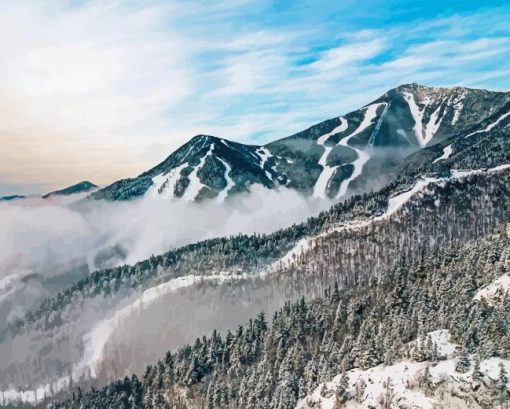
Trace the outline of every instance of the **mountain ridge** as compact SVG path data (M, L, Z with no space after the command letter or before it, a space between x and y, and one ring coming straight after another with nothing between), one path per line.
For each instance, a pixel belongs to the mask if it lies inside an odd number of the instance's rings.
M321 122L293 135L262 145L248 145L209 135L196 135L156 166L134 178L120 180L90 195L91 199L130 200L147 194L172 199L184 198L187 202L215 198L220 202L232 195L249 190L256 183L269 188L288 187L311 197L335 199L345 198L349 193L369 191L378 178L383 178L382 185L410 153L438 143L447 138L462 133L475 126L510 101L510 93L490 91L460 87L428 87L416 84L403 84L389 91L358 110Z

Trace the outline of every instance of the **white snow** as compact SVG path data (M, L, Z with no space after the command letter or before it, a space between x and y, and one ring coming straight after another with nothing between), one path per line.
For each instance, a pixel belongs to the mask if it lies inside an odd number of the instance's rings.
M350 177L343 181L335 198L338 199L345 195L350 182L358 177L362 172L363 167L370 158L369 154L357 148L348 145L348 142L355 136L359 134L373 124L373 120L377 117L377 109L382 105L386 105L386 103L377 103L365 107L365 115L362 121L358 127L354 132L340 140L338 145L348 147L354 150L357 154L358 158L351 163L354 167L353 171Z
M373 132L372 133L369 140L368 146L372 147L374 144L375 138L381 126L383 121L387 114L388 110L391 105L391 100L388 104L387 102L386 105L381 115L378 120Z
M387 210L384 215L374 218L375 220L388 217L397 211L414 195L422 190L431 183L438 183L446 181L448 178L440 178L442 179L426 177L419 180L411 189L396 196L390 198L389 201ZM510 168L510 163L487 169L478 169L466 171L452 170L452 178L461 179L473 174L490 173L495 173Z
M227 280L237 280L247 276L239 274L234 274L227 272L220 272L216 274L207 276L195 275L190 275L176 278L146 290L132 302L126 306L118 310L110 317L102 320L89 332L83 336L83 341L85 346L82 358L73 368L73 378L77 379L84 374L88 369L92 378L96 377L96 373L98 366L103 360L104 347L116 329L134 313L142 310L157 302L160 297L170 294L180 289L188 287L201 282L210 281L223 282Z
M494 298L500 289L503 294L510 291L510 275L504 274L495 281L479 290L475 295L474 300L481 300L482 298L486 300L490 303Z
M225 171L224 175L226 182L226 186L223 190L219 192L216 200L220 203L224 202L231 188L232 188L236 185L232 179L229 175L232 169L230 165L224 160L218 157L217 158L225 167Z
M344 407L356 409L381 407L380 400L387 390L387 385L390 385L394 396L389 407L394 408L431 408L442 407L443 402L431 394L426 394L418 388L417 380L429 364L430 381L435 384L440 384L446 380L449 384L449 388L466 385L471 379L472 370L462 374L455 371L456 360L454 356L457 346L449 341L450 335L448 330L439 330L427 334L433 341L437 343L439 355L448 358L435 364L428 362L417 362L409 360L404 360L389 366L381 365L365 370L357 368L348 371L349 383L348 392L352 398L355 394L355 386L361 379L365 382L366 388L359 404L352 399L346 402ZM319 407L323 409L333 409L335 404L335 392L342 375L338 375L329 382L320 385L310 394L298 402L295 409L304 409ZM499 363L503 364L508 372L510 368L510 361L497 358L491 358L480 362L480 371L489 378L496 379L499 374ZM307 405L307 402L320 402L320 406ZM471 356L471 361L475 358ZM325 392L323 397L321 392Z
M451 125L455 125L460 117L460 115L462 111L464 106L465 90L466 89L462 89L459 95L455 97L456 98L452 101L451 105L454 109L454 115L451 122Z
M439 115L444 102L444 100L440 103L434 112L430 116L429 121L425 124L423 124L423 119L426 108L431 102L430 98L426 98L422 100L423 106L421 109L416 102L412 93L404 92L403 95L409 106L411 114L415 123L413 128L417 139L421 147L425 147L432 140L440 126L444 116Z
M205 186L200 180L197 175L198 171L203 167L207 158L212 155L214 148L214 142L210 147L209 151L201 158L199 163L188 176L190 182L187 188L183 197L186 201L194 201L202 188Z
M439 128L440 125L442 121L443 117L439 117L439 113L443 104L440 104L437 108L431 115L429 121L425 126L424 131L425 129L425 135L426 145L433 138Z
M51 395L69 387L70 383L69 377L65 376L50 384L38 386L35 390L25 390L27 391L18 390L12 387L8 390L0 391L0 403L4 405L15 402L20 402L32 404L36 404L41 401L46 397L53 396Z
M437 347L438 354L447 358L453 358L456 350L457 346L450 341L451 335L448 329L441 329L443 330L438 330L427 333L427 338L431 337L430 338L433 344L436 343Z
M104 348L115 330L133 314L144 309L157 302L159 298L186 287L206 281L222 283L228 280L237 280L248 277L246 274L235 274L227 272L219 272L208 276L200 276L190 275L176 278L146 290L128 305L118 310L110 317L98 322L92 330L83 336L84 348L84 353L81 360L73 366L72 376L75 380L87 373L94 379L97 375L97 369L103 359ZM34 404L41 401L44 397L68 388L70 381L69 376L65 376L50 384L41 385L34 391L22 391L12 388L0 392L0 402L4 403L19 401Z
M387 210L383 216L379 216L374 219L386 218L390 216L396 212L413 196L417 193L421 191L427 186L431 183L435 183L440 181L440 179L427 177L419 180L410 190L389 198Z
M187 157L194 147L195 147L196 143L196 142L190 145L190 146L181 160L182 163Z
M452 176L454 178L460 179L472 175L486 173L496 173L510 168L510 164L504 164L493 168L483 169L461 170L451 170Z
M265 171L265 173L269 180L273 181L273 177L271 173L265 169L265 165L269 159L273 156L268 149L264 147L259 147L256 152L259 156L261 161L260 164L261 169ZM274 171L274 166L273 169Z
M485 128L477 131L472 132L465 136L465 138L467 138L473 135L485 132L489 132L491 130L496 126L502 121L510 115L510 111L506 113L505 113L494 122L490 124Z
M349 230L358 230L367 226L375 222L387 219L404 206L404 204L416 194L419 193L430 184L433 183L439 184L444 183L450 179L462 179L470 175L485 173L496 173L505 170L510 169L510 164L505 164L493 168L485 169L478 169L465 171L453 170L451 172L452 176L449 178L442 178L438 179L434 178L426 178L418 180L412 188L406 191L389 198L387 210L381 215L372 218L351 220L339 223L338 224L319 234L318 237L327 235L333 232L337 232Z
M422 120L423 120L423 112L418 106L415 101L412 93L403 92L404 98L408 104L410 109L411 114L415 123L414 129L416 137L421 147L425 147L428 141L424 135ZM426 105L423 108L425 111Z
M443 154L432 162L435 163L439 161L447 159L452 155L453 151L452 145L450 144L443 149Z
M326 199L327 195L326 191L330 181L338 166L331 166L327 165L327 159L333 147L331 146L325 146L326 141L333 135L345 131L348 127L348 122L342 116L340 119L340 125L328 133L318 138L317 143L318 144L324 147L324 151L318 163L323 169L316 182L313 189L313 196L319 198Z
M187 161L166 173L162 173L152 178L153 185L146 194L155 197L160 197L165 199L169 199L174 198L174 191L177 183L181 175L181 171L188 166Z
M303 253L309 249L311 242L310 238L303 238L298 241L292 249L288 251L285 255L275 262L270 265L266 270L265 274L274 272L281 266L289 265L295 261L299 255Z

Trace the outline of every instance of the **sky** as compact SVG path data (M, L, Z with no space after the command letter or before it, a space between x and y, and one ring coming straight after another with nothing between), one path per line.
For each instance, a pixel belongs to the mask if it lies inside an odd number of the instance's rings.
M246 143L260 144L295 133L323 120L357 109L399 84L414 82L436 86L458 85L504 91L510 90L510 7L502 1L434 1L274 0L166 1L1 0L0 11L0 195L41 193L85 180L104 185L125 177L133 177L155 165L194 135L204 133Z

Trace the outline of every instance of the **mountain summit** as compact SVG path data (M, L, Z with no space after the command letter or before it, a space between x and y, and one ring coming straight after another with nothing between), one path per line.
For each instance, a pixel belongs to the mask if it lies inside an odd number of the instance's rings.
M233 194L249 190L252 185L259 184L269 188L284 186L318 198L330 198L339 199L351 193L368 191L385 183L392 171L398 167L409 154L455 135L461 135L503 109L510 99L510 93L495 92L461 87L444 88L405 84L389 91L376 100L353 112L322 122L294 135L260 146L243 144L208 135L197 135L158 165L135 178L120 180L92 194L92 199L127 200L148 194L173 199L192 201L214 198L221 202Z

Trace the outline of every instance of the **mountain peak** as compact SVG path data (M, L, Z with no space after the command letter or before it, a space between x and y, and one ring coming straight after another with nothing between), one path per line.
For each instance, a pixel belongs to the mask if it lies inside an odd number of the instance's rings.
M258 184L268 187L285 186L321 198L342 198L350 191L363 191L373 188L373 180L380 178L381 172L386 174L412 152L438 143L450 137L461 135L503 108L510 98L510 94L456 87L434 87L413 83L399 85L376 100L355 111L324 121L296 134L261 146L242 144L207 134L198 134L172 153L161 163L133 179L123 179L93 194L92 197L113 200L127 200L147 194L175 199L196 200L213 197L222 202L226 196L249 190L251 185Z
M194 136L186 143L196 143L200 141L202 141L205 143L212 143L221 141L222 138L207 134L198 134Z

